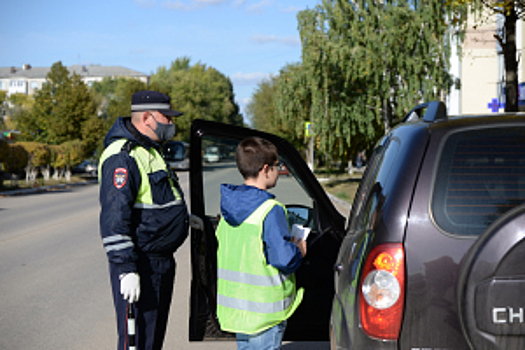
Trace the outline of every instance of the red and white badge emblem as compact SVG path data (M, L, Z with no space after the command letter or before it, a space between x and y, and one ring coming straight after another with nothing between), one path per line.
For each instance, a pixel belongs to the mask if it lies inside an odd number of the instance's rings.
M128 172L126 168L116 168L114 172L114 186L118 189L120 189L124 187L127 182L128 174Z

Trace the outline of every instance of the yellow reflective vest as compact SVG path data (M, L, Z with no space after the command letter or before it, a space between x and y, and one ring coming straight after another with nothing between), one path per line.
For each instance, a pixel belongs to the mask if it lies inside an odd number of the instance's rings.
M166 203L158 203L154 201L151 188L150 177L154 174L161 171L169 174L169 170L162 156L156 149L152 147L148 150L140 146L131 148L129 153L136 161L141 177L141 184L135 202L134 208L139 209L160 209L169 207L175 205L179 205L183 203L181 193L178 187L171 178L167 178L174 196L174 200ZM102 172L102 165L106 159L115 154L119 153L124 145L129 140L121 139L110 144L104 151L99 162L99 183Z
M272 327L289 318L300 304L303 296L303 288L296 291L295 274L284 275L276 268L268 264L265 258L262 237L263 222L270 210L276 205L282 206L286 213L284 206L273 199L269 199L260 206L240 225L235 227L230 225L222 218L219 223L216 234L218 240L217 263L217 315L222 330L236 333L251 334L258 333Z

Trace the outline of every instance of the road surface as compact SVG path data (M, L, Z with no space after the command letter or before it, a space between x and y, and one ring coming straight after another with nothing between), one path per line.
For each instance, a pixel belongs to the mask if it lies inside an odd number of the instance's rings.
M99 206L98 201L98 185L86 185L52 192L0 198L0 330L0 349L116 349L116 329L109 282L105 252L100 241L98 225ZM234 342L188 342L188 329L190 270L189 238L175 255L177 262L176 283L164 349L215 350L237 349ZM283 345L283 350L324 350L329 348L328 342L288 342ZM187 172L180 172L179 177L184 190L189 196Z

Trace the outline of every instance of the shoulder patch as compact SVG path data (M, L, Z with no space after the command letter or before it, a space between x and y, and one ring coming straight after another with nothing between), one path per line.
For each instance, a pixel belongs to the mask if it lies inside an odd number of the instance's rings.
M128 170L125 168L120 167L115 169L114 174L113 180L114 186L118 189L120 189L124 187L127 182L128 176Z

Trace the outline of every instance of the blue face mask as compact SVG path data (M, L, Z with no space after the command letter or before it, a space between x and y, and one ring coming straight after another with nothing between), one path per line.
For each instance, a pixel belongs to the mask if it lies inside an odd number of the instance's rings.
M151 114L154 119L155 119L156 123L156 128L153 130L159 139L159 143L163 143L172 139L176 132L175 125L174 123L169 124L163 123L158 122L153 115L154 114Z

